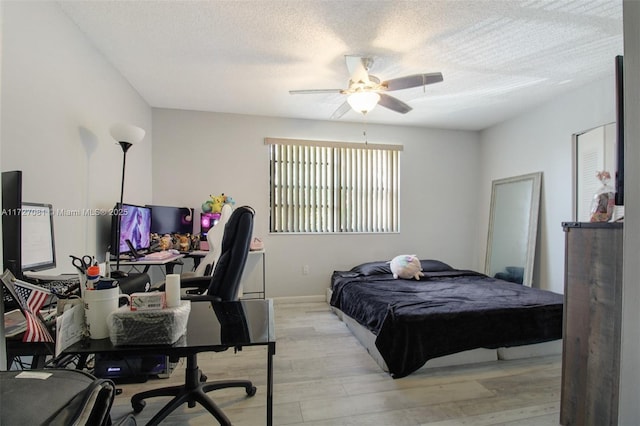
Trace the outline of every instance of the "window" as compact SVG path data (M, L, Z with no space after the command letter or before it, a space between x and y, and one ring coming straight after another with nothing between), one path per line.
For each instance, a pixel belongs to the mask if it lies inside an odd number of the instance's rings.
M264 143L269 145L270 163L270 231L274 233L342 233L346 232L381 233L399 231L399 186L401 145L379 145L266 138Z

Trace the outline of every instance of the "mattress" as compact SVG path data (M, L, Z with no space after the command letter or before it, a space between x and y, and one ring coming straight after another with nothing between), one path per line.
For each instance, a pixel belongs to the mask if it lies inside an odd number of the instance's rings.
M478 348L492 349L533 344L562 339L562 325L563 295L489 277L476 271L459 270L437 260L421 260L425 276L418 280L394 279L386 262L371 262L357 266L348 271L336 271L332 276L332 294L330 304L375 335L375 346L392 376L396 378L403 377L422 367L430 359Z

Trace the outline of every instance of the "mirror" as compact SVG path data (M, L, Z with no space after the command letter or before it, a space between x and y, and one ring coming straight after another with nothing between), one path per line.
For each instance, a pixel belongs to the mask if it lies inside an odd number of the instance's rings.
M485 273L490 276L530 286L532 281L537 231L541 180L542 172L529 174L492 181L492 189Z

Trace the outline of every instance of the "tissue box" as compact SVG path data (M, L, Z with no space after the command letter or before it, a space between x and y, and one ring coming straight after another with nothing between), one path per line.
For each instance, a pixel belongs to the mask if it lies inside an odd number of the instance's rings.
M165 292L138 292L130 294L131 300L130 306L130 311L163 309L166 308L166 296Z
M128 306L124 306L113 312L107 317L110 339L113 345L142 345L173 344L185 333L191 306L190 301L181 301L181 305L177 307L158 310L131 311Z

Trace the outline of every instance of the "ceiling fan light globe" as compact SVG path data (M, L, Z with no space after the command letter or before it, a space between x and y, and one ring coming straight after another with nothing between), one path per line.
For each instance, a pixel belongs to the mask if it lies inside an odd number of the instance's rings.
M377 104L380 99L380 95L378 93L369 91L370 92L357 92L352 94L348 96L347 101L352 108L356 111L365 114L372 110Z

